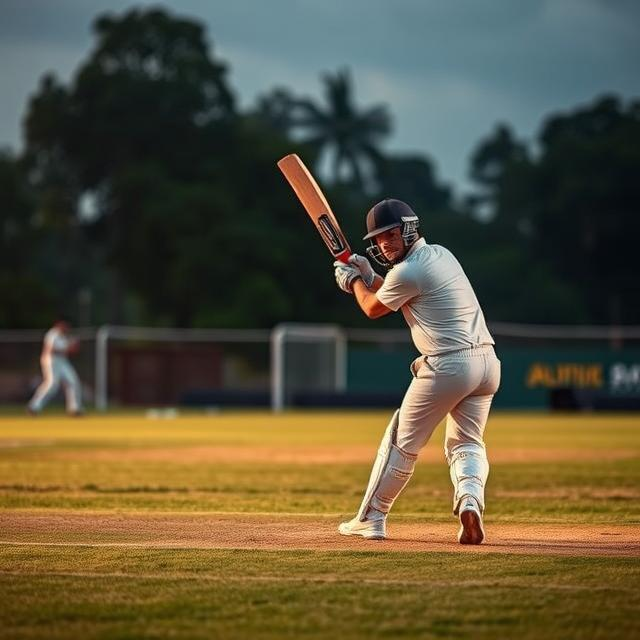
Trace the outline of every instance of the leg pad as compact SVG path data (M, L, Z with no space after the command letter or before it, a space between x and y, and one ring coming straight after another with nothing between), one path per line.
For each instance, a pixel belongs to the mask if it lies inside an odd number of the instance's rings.
M417 455L407 453L395 444L395 438L398 425L399 411L396 411L383 436L371 474L368 486L357 516L361 521L366 519L367 512L372 508L385 514L389 512L395 500L410 479L414 469Z
M465 495L469 495L476 499L482 513L485 507L484 490L489 472L489 465L484 447L474 443L468 443L456 447L450 452L449 459L451 479L454 487L453 508L453 513L458 516L461 500Z

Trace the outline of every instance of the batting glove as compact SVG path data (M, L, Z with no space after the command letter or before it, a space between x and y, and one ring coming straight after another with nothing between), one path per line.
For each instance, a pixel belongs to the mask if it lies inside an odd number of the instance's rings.
M338 287L347 293L353 293L352 285L354 280L360 277L362 277L360 271L354 266L350 264L345 264L339 261L334 262L335 273L335 277Z
M349 259L349 263L354 265L359 271L365 285L369 288L373 283L376 275L367 258L357 254L352 254Z

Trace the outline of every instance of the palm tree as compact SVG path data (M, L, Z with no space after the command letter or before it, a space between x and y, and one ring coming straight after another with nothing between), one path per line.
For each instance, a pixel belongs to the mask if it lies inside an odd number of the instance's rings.
M300 99L296 101L296 128L302 132L302 141L317 151L318 162L328 156L334 181L344 180L345 176L362 189L372 174L372 169L382 158L377 145L391 132L391 118L385 105L378 105L359 111L354 104L352 80L349 71L344 69L333 74L329 73L323 74L325 105L319 106L309 99Z
M253 112L254 116L271 129L286 136L289 135L295 125L294 114L296 107L296 100L285 87L277 87L268 93L258 97L256 106Z

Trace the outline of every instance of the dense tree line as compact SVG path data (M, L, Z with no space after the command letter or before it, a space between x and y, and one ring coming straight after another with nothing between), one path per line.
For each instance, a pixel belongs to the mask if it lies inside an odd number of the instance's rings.
M268 327L282 321L337 321L351 326L365 321L349 298L335 289L329 257L274 164L283 155L296 151L323 175L326 191L356 250L362 251L364 212L385 195L407 200L420 215L427 240L450 246L462 260L491 320L530 322L640 323L634 248L639 229L640 102L625 104L611 95L598 98L590 105L546 119L533 143L525 143L504 123L478 144L469 165L476 192L461 202L436 176L432 162L423 156L384 153L381 146L392 131L392 118L385 104L362 109L356 105L351 75L346 69L322 76L323 100L319 103L279 86L260 98L249 110L239 110L229 77L230 67L208 47L202 25L156 9L132 10L120 16L104 15L95 21L96 47L67 86L47 74L25 110L25 150L18 158L7 151L0 156L0 247L2 254L0 327L43 327L58 310L66 307L76 322L114 322L158 325ZM395 325L399 319L387 318L380 325Z

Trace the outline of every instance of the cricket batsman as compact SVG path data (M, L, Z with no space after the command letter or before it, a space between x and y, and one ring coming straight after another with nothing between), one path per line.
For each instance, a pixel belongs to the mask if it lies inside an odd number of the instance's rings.
M70 323L63 318L56 321L46 334L44 340L40 360L43 379L29 403L27 409L31 415L37 415L43 408L56 394L62 383L65 393L66 409L69 414L76 416L82 415L81 392L81 385L76 371L67 356L77 352L79 345L78 341L69 337Z
M451 252L442 246L427 243L418 231L419 219L409 205L397 199L384 199L371 209L366 216L368 256L388 270L384 278L374 272L367 258L353 254L348 263L334 262L336 282L344 292L353 294L363 312L372 320L401 309L410 330L414 344L421 355L411 363L412 379L400 407L394 414L383 436L364 496L356 517L338 526L341 535L354 535L369 539L384 539L386 535L386 518L395 500L411 478L418 454L440 422L446 417L445 452L453 485L453 512L460 520L458 539L461 544L479 544L484 540L483 515L485 507L484 489L489 470L483 435L493 397L500 384L500 363L494 351L494 341L487 328L484 316L472 287L460 264Z

